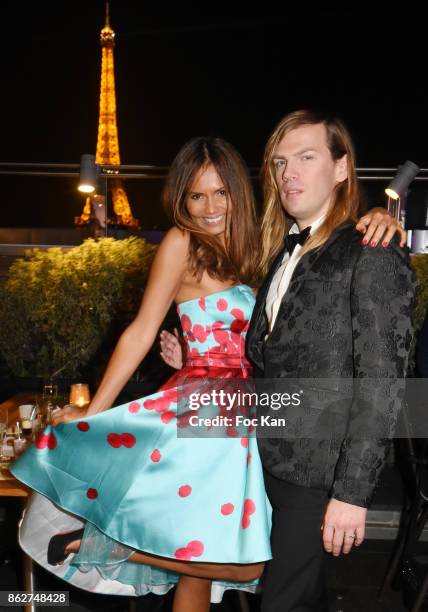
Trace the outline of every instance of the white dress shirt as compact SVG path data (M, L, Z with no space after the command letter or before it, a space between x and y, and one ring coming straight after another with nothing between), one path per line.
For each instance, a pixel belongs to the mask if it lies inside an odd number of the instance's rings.
M292 276L300 258L300 252L304 246L297 244L292 253L291 257L286 250L282 261L272 279L267 295L265 309L269 327L268 333L265 339L271 332L274 326L281 302L289 286ZM310 235L324 222L325 214L311 224ZM299 229L296 223L291 228L289 232L291 234L299 233Z

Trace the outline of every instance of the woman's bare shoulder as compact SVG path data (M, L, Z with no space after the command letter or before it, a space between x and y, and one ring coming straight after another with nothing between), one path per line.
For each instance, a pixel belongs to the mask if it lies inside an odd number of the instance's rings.
M168 230L162 240L161 245L170 248L178 249L182 251L187 253L189 247L190 237L190 233L175 226Z

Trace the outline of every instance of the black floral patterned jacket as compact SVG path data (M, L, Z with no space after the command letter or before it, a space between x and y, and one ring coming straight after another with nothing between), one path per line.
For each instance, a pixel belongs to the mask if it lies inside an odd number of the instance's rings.
M266 341L267 326L265 302L271 280L283 257L283 252L277 257L258 294L247 336L247 355L255 366L260 388L275 387L275 382L299 381L299 390L305 393L309 401L298 415L302 432L308 426L314 434L296 435L296 425L281 429L272 435L267 428L257 428L258 443L264 467L274 476L296 484L327 490L333 498L368 508L383 465L400 407L413 331L411 316L417 284L409 265L407 252L399 247L395 239L388 248L363 246L361 235L349 223L335 231L325 245L318 250L305 254L296 267L288 289L283 299L272 331ZM345 381L349 392L343 392L342 385Z

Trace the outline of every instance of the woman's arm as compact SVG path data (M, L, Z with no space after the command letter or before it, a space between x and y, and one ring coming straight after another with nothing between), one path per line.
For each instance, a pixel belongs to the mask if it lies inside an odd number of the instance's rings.
M154 342L157 332L179 289L186 270L188 247L188 237L176 228L172 228L165 237L159 247L153 262L146 287L138 313L135 319L123 332L113 352L102 380L92 401L86 412L86 417L95 414L111 407L115 399L147 353ZM54 424L75 419L77 415L68 415L66 411L62 411L54 419Z

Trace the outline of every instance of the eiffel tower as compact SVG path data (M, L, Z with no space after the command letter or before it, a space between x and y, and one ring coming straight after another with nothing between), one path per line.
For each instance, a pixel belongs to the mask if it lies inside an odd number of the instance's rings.
M96 164L118 166L120 165L119 143L116 114L116 101L114 67L114 57L115 33L110 26L109 9L109 1L105 5L105 24L100 33L100 42L102 50L100 97L98 131L96 154ZM138 220L134 219L122 179L108 179L108 185L113 205L114 215L113 224L125 227L138 227ZM91 200L88 196L81 216L77 218L77 226L89 223L91 216Z

